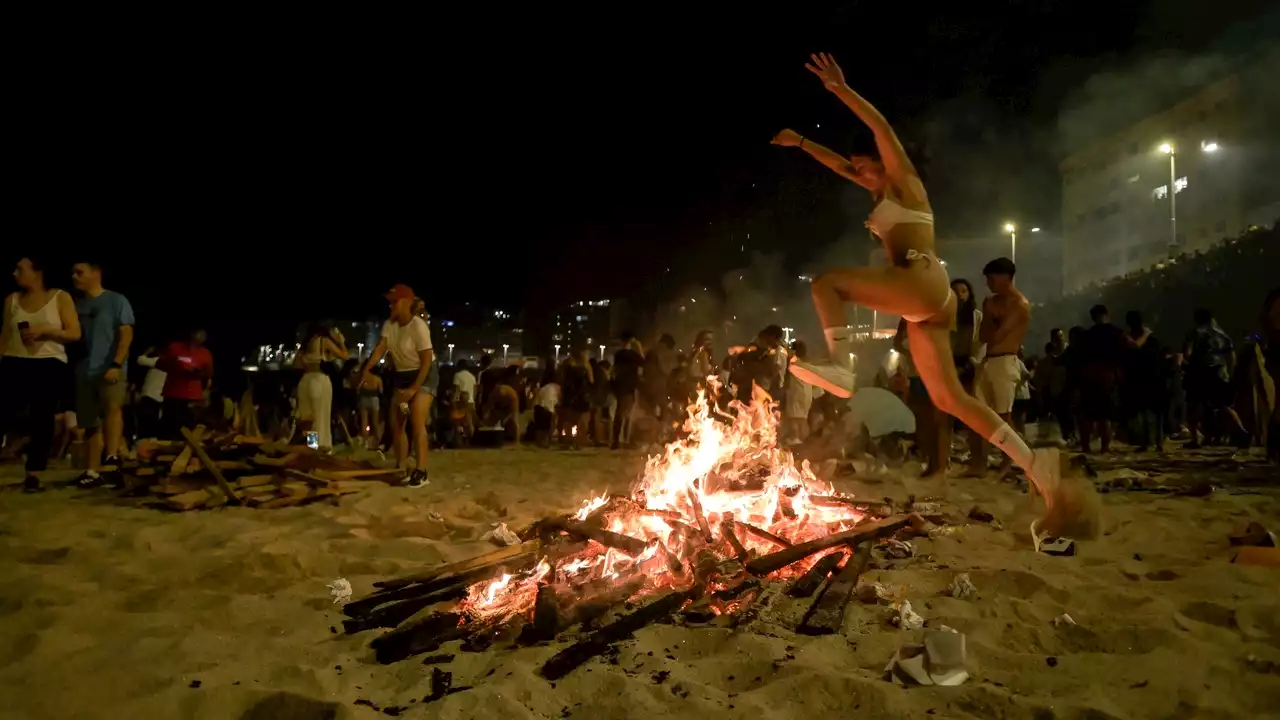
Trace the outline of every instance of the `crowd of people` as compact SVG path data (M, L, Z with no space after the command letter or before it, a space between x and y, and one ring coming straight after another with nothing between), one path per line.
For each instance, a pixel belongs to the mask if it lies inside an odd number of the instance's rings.
M182 429L200 424L332 449L338 436L352 445L392 451L409 487L427 485L429 447L484 447L510 443L571 448L651 446L673 438L700 390L727 413L732 399L750 404L756 387L777 402L781 440L794 448L834 432L843 444L861 433L867 439L910 436L928 475L947 472L955 421L936 406L910 360L910 336L902 327L872 386L846 402L786 371L808 357L804 342L784 344L782 328L768 325L749 344L715 352L713 333L702 330L683 350L669 333L644 343L628 332L608 358L578 346L559 363L499 365L487 354L478 362L442 363L434 356L424 302L407 286L397 285L386 295L390 315L371 354L354 358L341 333L320 322L307 330L290 370L243 373L241 387L214 389L214 361L203 330L132 356L134 313L127 297L104 286L101 264L78 262L70 277L79 297L48 286L40 263L23 257L13 271L19 289L5 298L0 371L0 426L5 456L26 455L25 489L36 491L50 458L80 454L82 488L118 481L121 454L139 437L181 438ZM1280 460L1274 380L1280 368L1280 290L1272 290L1247 331L1236 317L1230 333L1209 308L1190 308L1181 329L1170 315L1162 282L1218 274L1272 253L1269 232L1254 234L1168 267L1116 281L1102 295L1127 299L1123 326L1114 324L1109 306L1099 303L1088 310L1089 324L1049 328L1039 352L1026 350L1027 334L1062 307L1032 307L1016 288L1014 263L1000 257L984 269L990 296L979 304L972 284L961 278L950 283L957 300L950 347L962 386L1025 436L1031 422L1040 442L1061 442L1086 452L1108 452L1117 438L1139 449L1163 450L1172 439L1193 447L1206 443L1266 446L1269 458ZM968 432L969 474L986 473L989 443ZM877 393L896 398L912 412L905 423L893 403ZM1220 303L1239 315L1237 294L1226 293ZM1132 308L1163 307L1158 328L1146 311Z

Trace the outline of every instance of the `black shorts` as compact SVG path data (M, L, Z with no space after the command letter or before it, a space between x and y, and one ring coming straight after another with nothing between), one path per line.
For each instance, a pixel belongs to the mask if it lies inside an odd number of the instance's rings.
M1188 405L1193 408L1214 410L1224 408L1230 405L1233 399L1233 393L1229 381L1223 380L1215 371L1209 370L1187 371L1184 380L1184 386Z

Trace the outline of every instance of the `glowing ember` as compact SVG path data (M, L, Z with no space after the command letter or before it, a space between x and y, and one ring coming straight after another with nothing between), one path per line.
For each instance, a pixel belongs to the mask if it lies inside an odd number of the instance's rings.
M681 438L669 444L661 455L651 456L627 499L603 495L587 499L571 519L649 543L636 557L594 542L577 555L559 559L554 571L546 558L524 575L507 575L471 586L461 608L474 618L501 619L531 611L540 582L578 590L598 581L613 585L639 580L640 594L674 586L686 586L698 575L714 590L733 574L735 550L724 529L734 527L739 545L752 554L765 554L778 549L768 534L796 544L851 528L864 514L849 506L813 503L810 496L833 494L830 488L816 488L818 482L806 462L797 467L791 454L777 446L778 423L769 397L759 390L750 406L732 403L736 416L724 415L709 402L704 390L690 407ZM788 575L805 572L820 554L779 571ZM732 612L737 606L730 603L714 612ZM708 378L710 388L716 390L715 378Z

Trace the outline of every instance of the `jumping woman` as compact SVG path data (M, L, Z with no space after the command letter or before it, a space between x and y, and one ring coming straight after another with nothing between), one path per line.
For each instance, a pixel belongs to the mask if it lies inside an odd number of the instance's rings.
M878 157L857 155L846 158L787 129L779 132L772 144L802 149L841 176L869 190L876 202L866 225L881 239L891 263L890 267L837 269L813 281L812 293L832 361L823 364L792 362L791 373L840 397L851 397L855 375L845 361L852 349L853 329L849 327L843 303L853 302L880 312L900 315L907 321L910 353L930 397L938 408L957 418L998 447L1023 469L1045 500L1047 515L1031 531L1057 534L1093 513L1094 504L1085 485L1062 482L1057 449L1031 450L1022 438L993 411L964 391L955 366L950 335L955 320L957 299L949 284L947 271L936 254L932 211L922 181L894 131L882 114L847 85L842 71L829 54L812 55L807 68L869 127L873 134Z

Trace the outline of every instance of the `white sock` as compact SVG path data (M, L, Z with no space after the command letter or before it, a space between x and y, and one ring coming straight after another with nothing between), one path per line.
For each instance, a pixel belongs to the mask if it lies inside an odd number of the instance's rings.
M828 350L832 361L839 362L845 359L849 351L847 347L853 334L853 328L846 326L838 326L824 329Z
M1005 454L1020 468L1030 476L1034 457L1032 451L1020 435L1007 423L1002 423L991 436L988 440Z

